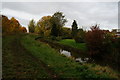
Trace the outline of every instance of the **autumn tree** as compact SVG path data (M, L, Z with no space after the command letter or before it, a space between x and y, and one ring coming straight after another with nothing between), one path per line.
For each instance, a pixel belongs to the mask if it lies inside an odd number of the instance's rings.
M51 30L51 34L52 36L56 36L56 37L61 35L61 30L63 26L64 26L67 21L65 18L65 17L62 12L57 12L53 14L50 21L51 21L52 29Z
M26 33L27 31L28 30L24 27L20 27L20 32Z
M35 29L35 22L33 18L29 23L28 26L29 32L34 33Z
M10 28L9 30L10 26L9 28L10 22L10 20L5 16L3 14L1 19L2 21L2 33L9 33L9 32Z
M57 12L55 13L51 16L43 16L37 23L35 29L34 27L34 32L37 33L38 33L42 36L46 36L47 37L51 35L53 36L57 36L55 37L62 35L61 30L62 32L62 27L64 26L67 21L64 17L65 17L62 12ZM35 23L32 21L30 21L29 26L33 24ZM29 29L30 31L30 26Z
M10 27L11 25L10 30L13 34L14 33L21 32L19 31L20 29L20 24L18 20L16 20L13 16L10 20Z
M18 20L17 20L13 17L9 20L6 16L2 15L2 31L3 35L13 34L17 34L23 32L21 33L25 33L27 31L26 28L21 26Z
M78 29L77 24L77 23L74 19L74 22L72 24L72 34L71 32L73 39L76 35L78 30L76 29Z
M35 33L40 34L40 27L36 25L35 29Z
M96 56L101 56L103 52L104 48L103 50L104 46L103 48L104 36L104 34L102 30L101 31L98 25L96 25L91 27L91 31L88 31L86 34L86 43L88 47L90 55L93 57Z
M50 21L51 17L52 16L43 16L37 23L37 25L35 31L37 31L37 33L42 34L40 35L46 36L50 35L51 23Z

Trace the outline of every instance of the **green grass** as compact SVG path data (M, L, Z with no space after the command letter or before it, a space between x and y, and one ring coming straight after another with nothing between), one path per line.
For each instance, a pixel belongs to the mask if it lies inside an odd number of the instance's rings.
M84 43L76 43L75 40L71 39L66 39L59 41L59 43L73 47L81 50L86 51L87 49L86 44Z
M37 36L32 35L28 35L26 36L21 39L22 41L23 46L34 56L38 59L45 63L49 68L51 70L55 73L53 74L58 76L56 77L62 78L60 77L65 78L82 78L82 80L85 78L105 78L109 79L110 78L114 78L112 77L116 78L117 76L113 74L114 72L115 71L110 71L109 69L110 73L105 71L106 72L104 72L100 70L99 69L97 70L95 66L91 65L87 66L89 65L81 65L77 63L70 58L68 58L64 56L63 56L58 52L52 48L48 45L41 42L36 41L33 39ZM100 71L101 71L99 74L97 73ZM109 74L113 73L112 74L112 75ZM103 66L102 68L104 69Z
M31 52L29 52L25 49L24 48L20 43L20 41L21 37L19 35L15 36L14 35L12 36L7 36L2 39L3 43L2 50L2 77L6 79L7 77L8 79L15 78L36 78L45 77L49 77L48 73L44 70L44 68L40 66L36 60L35 62L35 59L28 54Z

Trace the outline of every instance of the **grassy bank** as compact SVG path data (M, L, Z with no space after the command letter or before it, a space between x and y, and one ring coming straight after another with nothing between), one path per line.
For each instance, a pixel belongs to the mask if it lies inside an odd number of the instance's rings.
M59 43L62 44L70 46L81 50L86 51L87 49L87 48L85 43L76 43L75 40L71 39L63 39L65 40L60 40Z
M2 75L3 79L8 79L17 78L15 79L24 78L36 78L45 77L49 77L48 71L47 73L46 70L40 61L35 58L33 57L35 56L30 55L30 52L25 49L21 44L20 39L21 41L21 35L13 35L11 36L4 36L2 39L3 42L1 43L3 43L2 48Z
M75 62L70 58L68 58L62 55L55 50L53 49L48 45L41 42L35 41L35 37L37 36L32 35L28 35L26 36L21 39L22 43L22 45L31 53L27 53L27 54L31 54L37 58L37 59L41 61L47 65L49 70L54 72L53 73L54 77L71 78L81 78L82 80L86 78L104 78L108 79L113 78L117 78L117 74L115 72L108 68L99 66L94 64L83 64L81 65Z

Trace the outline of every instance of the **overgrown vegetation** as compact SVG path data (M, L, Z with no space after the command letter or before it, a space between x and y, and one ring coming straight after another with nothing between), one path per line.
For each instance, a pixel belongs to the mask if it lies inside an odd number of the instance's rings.
M53 49L49 46L40 42L38 42L34 40L35 36L31 35L28 35L22 38L22 43L26 49L30 51L33 56L34 56L48 65L50 70L53 70L55 74L54 74L55 76L60 78L61 77L68 78L66 77L73 78L83 78L81 79L90 78L105 78L110 79L109 72L104 72L104 71L102 72L101 70L100 74L98 73L100 70L94 70L90 68L90 67L85 65L81 65L75 62L70 58L67 58L61 55L57 51ZM113 74L111 77L115 77L114 78L118 76ZM93 66L92 67L93 68L97 67L95 66L97 65ZM112 73L114 73L113 71Z
M88 51L88 53L92 56L91 57L98 59L103 59L101 58L106 59L107 59L112 61L118 65L119 65L120 61L119 63L118 56L120 55L119 48L118 50L117 46L118 45L120 44L119 41L119 37L117 37L113 34L111 34L113 33L106 30L101 30L98 25L96 25L91 27L91 31L89 31L86 33L86 37L84 38L86 38L85 42L86 40L86 44L88 48L89 53ZM117 45L115 44L117 43ZM111 60L110 58L111 56Z

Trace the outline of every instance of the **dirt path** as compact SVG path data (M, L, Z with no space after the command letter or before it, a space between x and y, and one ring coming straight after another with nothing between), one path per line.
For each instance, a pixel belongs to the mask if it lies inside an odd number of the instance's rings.
M49 69L47 65L35 57L22 46L20 41L20 37L18 35L17 37L13 37L15 38L11 40L8 44L6 43L2 43L4 44L2 45L7 44L6 46L3 47L3 78L47 78L45 77L52 78L57 76L53 74L55 73Z

